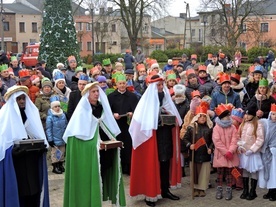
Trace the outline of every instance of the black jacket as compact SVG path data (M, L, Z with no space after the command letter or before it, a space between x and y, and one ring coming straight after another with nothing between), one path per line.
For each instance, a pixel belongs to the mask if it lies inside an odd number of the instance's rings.
M71 116L72 116L74 111L82 96L81 95L81 91L79 90L74 90L76 91L72 91L69 96L69 99L67 113L67 117L68 121L70 120Z

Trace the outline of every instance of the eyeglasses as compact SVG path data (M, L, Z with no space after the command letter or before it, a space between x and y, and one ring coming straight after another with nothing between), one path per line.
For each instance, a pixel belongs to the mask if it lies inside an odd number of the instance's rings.
M56 106L53 107L55 108L60 108L62 106L58 105Z

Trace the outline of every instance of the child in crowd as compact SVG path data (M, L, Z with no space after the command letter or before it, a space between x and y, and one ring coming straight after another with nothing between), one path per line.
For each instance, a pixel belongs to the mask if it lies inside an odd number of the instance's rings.
M195 197L205 197L206 193L205 192L208 187L210 175L210 169L211 153L213 148L212 137L212 130L213 124L207 112L208 108L208 104L202 104L196 107L195 116L188 127L186 132L184 136L184 140L183 141L186 147L189 148L190 166L190 175L194 175L190 183L194 183L194 190L193 192ZM194 160L192 160L192 152L194 149ZM192 163L190 162L194 162L193 169L192 168ZM193 134L195 134L194 141L193 138Z
M226 179L226 191L225 200L232 200L232 176L231 171L232 173L233 167L239 166L239 160L238 156L236 152L237 148L237 144L238 138L237 131L235 127L232 123L231 115L232 105L221 104L214 110L217 116L215 119L216 125L213 130L213 134L212 138L215 146L214 154L213 167L217 168L217 185L216 199L223 199L223 190L222 186L223 182L223 177L227 178Z
M265 136L264 145L262 146L261 155L264 167L264 169L259 172L259 186L262 188L266 188L268 189L268 193L263 196L264 199L268 199L271 201L275 201L276 199L276 178L275 174L276 164L276 104L272 104L269 116L267 119L262 119L259 121L263 124L264 128Z
M242 123L244 115L244 111L241 109L233 109L231 113L231 117L233 122L233 124L236 128L238 130L241 123ZM241 176L237 177L239 178L234 178L233 176L232 183L232 189L241 190L243 189L243 181ZM242 172L243 170L239 168L236 168L239 172L242 175Z
M67 121L66 116L61 108L60 102L58 96L52 96L50 99L51 103L50 105L51 107L48 112L48 115L46 121L46 133L49 144L51 147L51 160L53 167L53 173L60 174L65 171L64 170L63 163L65 159L64 160L65 147L65 143L62 138L67 125Z
M258 109L256 104L252 104L247 110L242 123L241 124L238 133L240 137L238 144L238 150L240 154L240 166L243 170L243 185L244 187L243 192L240 197L242 199L252 200L257 197L256 190L258 178L258 171L263 168L260 152L259 152L262 146L264 141L263 126L258 120L256 113ZM251 188L249 193L249 177L251 177Z

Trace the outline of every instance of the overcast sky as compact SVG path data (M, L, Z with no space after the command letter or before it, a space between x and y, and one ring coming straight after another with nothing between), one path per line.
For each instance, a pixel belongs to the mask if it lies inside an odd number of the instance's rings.
M197 11L195 11L199 8L200 2L200 0L171 0L175 3L172 3L168 10L169 14L173 16L179 16L179 13L185 13L186 11L186 3L185 5L184 1L188 3L189 3L191 17L196 16L197 16ZM14 2L14 0L3 0L4 3L10 3Z

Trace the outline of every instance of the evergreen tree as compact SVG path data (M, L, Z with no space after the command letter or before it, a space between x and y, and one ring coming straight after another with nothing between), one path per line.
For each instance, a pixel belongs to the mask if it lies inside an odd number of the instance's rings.
M40 37L40 43L39 60L45 60L49 68L52 69L56 68L56 64L60 62L66 65L67 63L67 58L71 55L75 56L80 65L81 61L79 54L79 47L76 36L76 31L72 14L71 0L46 0L44 8L43 15L42 31Z

